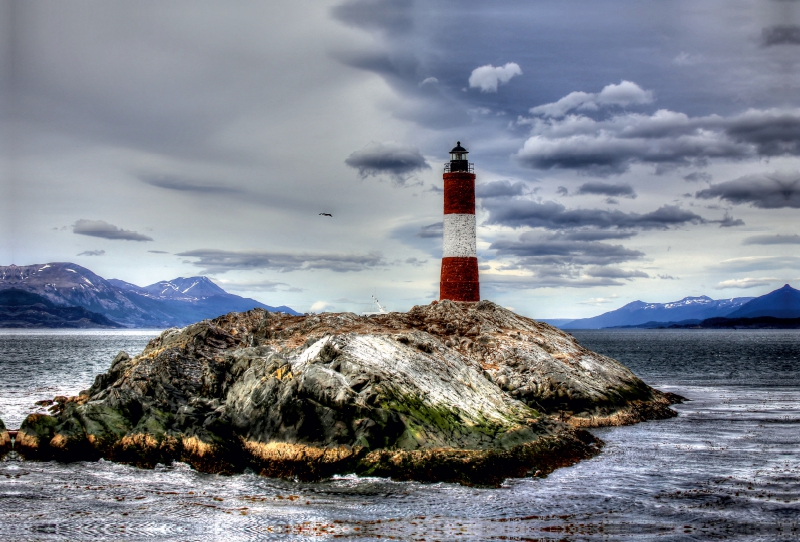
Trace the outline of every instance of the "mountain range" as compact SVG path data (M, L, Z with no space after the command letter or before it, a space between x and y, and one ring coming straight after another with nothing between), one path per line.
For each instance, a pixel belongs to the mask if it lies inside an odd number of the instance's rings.
M85 268L73 263L61 262L26 266L0 266L0 290L16 289L38 295L59 307L81 307L127 327L150 328L181 327L200 320L211 318L234 311L239 312L258 307L273 312L299 313L286 306L271 307L252 299L230 294L205 277L179 278L142 287L116 279L107 280Z
M58 306L42 296L15 288L0 290L0 328L122 328L123 326L97 313L92 312L82 307L66 307Z
M713 318L753 318L760 317L793 318L800 317L800 292L788 285L760 297L744 297L716 300L706 296L684 298L678 301L666 303L651 303L636 301L627 304L620 308L594 317L572 320L544 320L563 329L595 329L615 327L657 327L662 324L683 324L696 323Z

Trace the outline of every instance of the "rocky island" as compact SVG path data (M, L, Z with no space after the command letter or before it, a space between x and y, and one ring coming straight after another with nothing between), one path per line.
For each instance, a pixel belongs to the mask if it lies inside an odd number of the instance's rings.
M498 485L506 478L544 474L597 454L603 443L584 428L627 424L677 415L668 406L681 398L648 387L621 363L581 347L572 336L548 325L520 316L489 301L466 303L440 301L401 313L360 316L350 313L296 316L256 309L162 332L135 358L120 351L107 373L97 376L92 387L75 397L56 397L49 414L29 414L15 439L15 450L25 459L71 461L103 458L145 467L181 460L204 472L233 473L249 468L264 475L312 480L347 473L390 477L401 480L448 481L474 485Z

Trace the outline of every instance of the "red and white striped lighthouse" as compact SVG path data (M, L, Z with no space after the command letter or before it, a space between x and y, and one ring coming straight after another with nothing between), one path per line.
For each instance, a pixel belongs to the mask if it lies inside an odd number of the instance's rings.
M443 250L440 289L440 299L456 301L480 301L480 294L476 242L475 199L475 177L473 166L467 160L468 151L457 142L457 146L450 151L450 162L446 163L443 176L444 182L444 217Z

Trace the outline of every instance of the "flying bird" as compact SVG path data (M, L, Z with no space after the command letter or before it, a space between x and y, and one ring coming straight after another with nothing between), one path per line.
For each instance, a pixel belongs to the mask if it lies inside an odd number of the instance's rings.
M332 214L328 213L326 213L322 212L324 213L319 213L320 216L323 216L332 217Z

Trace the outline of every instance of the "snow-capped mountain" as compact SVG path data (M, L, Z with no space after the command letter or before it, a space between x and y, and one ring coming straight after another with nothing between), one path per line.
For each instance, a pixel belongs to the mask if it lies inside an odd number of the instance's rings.
M148 286L142 287L116 279L109 279L109 283L123 290L136 292L143 296L155 299L166 299L195 301L214 296L224 296L229 294L206 277L197 276L186 278L182 277L167 281L161 281Z
M687 297L677 301L665 303L650 303L639 301L632 302L618 309L591 318L577 319L561 325L562 329L596 329L609 327L637 325L652 322L677 322L687 320L703 320L709 318L726 316L754 298L750 297L744 297L716 300L706 296Z
M115 279L107 280L87 269L72 263L61 262L27 266L0 266L0 289L16 288L40 295L59 306L78 306L103 315L112 320L131 327L162 327L182 326L207 318L211 318L233 311L243 311L258 307L271 311L297 313L286 306L272 307L251 299L229 294L205 277L179 278L142 287Z

